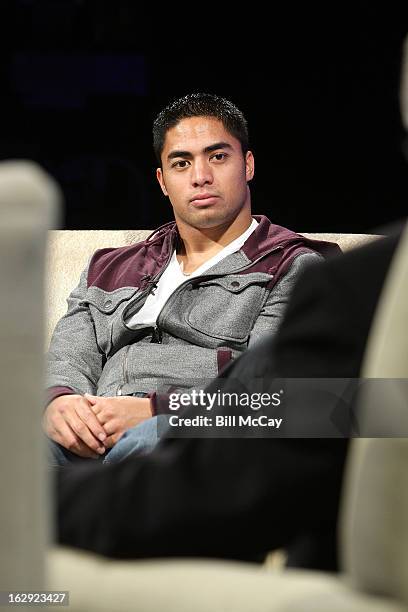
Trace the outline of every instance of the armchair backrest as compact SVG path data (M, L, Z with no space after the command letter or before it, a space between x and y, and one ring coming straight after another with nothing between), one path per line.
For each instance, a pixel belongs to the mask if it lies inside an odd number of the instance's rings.
M49 232L47 284L46 304L48 310L46 336L46 346L48 346L53 330L58 320L66 311L66 299L73 288L78 284L80 275L92 254L98 249L103 248L129 245L144 239L150 234L152 230L55 230ZM376 238L376 236L363 234L304 234L305 236L338 243L341 249L345 251L367 242Z

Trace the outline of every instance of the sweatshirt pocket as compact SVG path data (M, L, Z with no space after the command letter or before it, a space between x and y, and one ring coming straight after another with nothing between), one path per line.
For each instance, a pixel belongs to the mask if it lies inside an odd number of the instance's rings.
M242 343L246 342L253 326L262 308L264 302L267 284L273 277L269 274L257 272L244 275L234 275L206 280L196 287L194 300L186 315L186 321L194 330L211 337L236 343Z
M111 352L112 346L112 328L115 321L119 317L131 298L135 295L138 289L134 287L128 287L119 289L113 292L106 292L96 287L90 287L83 302L88 304L91 315L93 320L97 343L101 350L107 355Z

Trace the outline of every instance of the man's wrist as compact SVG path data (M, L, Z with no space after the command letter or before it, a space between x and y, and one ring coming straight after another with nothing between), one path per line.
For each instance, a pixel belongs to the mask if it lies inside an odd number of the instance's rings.
M46 393L46 406L48 406L52 401L58 397L65 395L74 395L78 393L70 387L58 386L47 388Z

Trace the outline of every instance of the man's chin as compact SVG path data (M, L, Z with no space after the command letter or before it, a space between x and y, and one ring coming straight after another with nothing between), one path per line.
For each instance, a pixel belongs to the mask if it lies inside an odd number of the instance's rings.
M182 220L193 228L200 229L210 229L231 224L234 220L235 216L228 215L225 211L216 210L209 208L196 211L186 217Z

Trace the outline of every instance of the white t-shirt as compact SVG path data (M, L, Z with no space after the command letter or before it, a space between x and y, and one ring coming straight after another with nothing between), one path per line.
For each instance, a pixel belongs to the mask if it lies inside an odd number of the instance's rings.
M251 224L246 231L226 246L219 252L204 263L192 273L187 275L183 273L174 251L169 264L161 276L155 289L150 293L141 309L126 321L127 326L134 329L155 326L157 318L164 305L175 289L189 278L195 277L200 275L230 254L238 251L255 229L258 223L254 218Z

